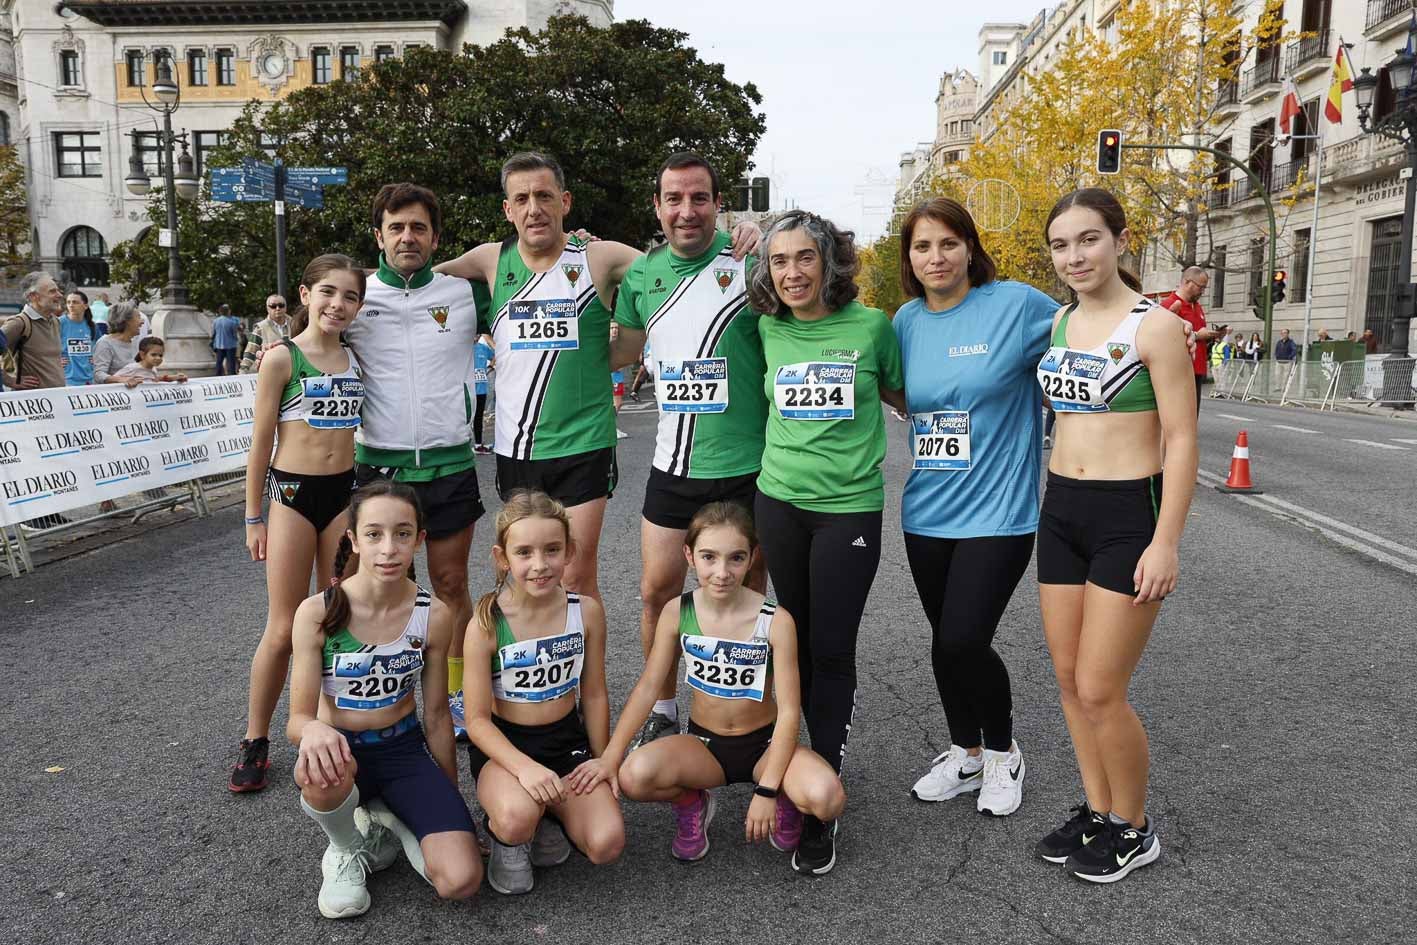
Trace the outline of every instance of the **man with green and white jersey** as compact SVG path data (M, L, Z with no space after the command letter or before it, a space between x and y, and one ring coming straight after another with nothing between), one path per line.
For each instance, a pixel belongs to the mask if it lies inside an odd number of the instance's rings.
M621 330L611 352L615 365L634 362L648 338L659 413L656 447L642 509L641 642L647 659L662 607L682 592L687 566L682 550L690 520L706 503L732 500L752 511L769 407L764 390L765 365L756 314L747 304L746 277L753 258L734 259L729 236L714 228L721 198L717 173L701 155L681 151L667 158L657 176L654 207L668 243L635 260L621 284L614 316ZM633 747L678 731L675 679L671 674ZM759 555L746 582L757 590L765 587L765 567Z
M363 370L366 392L356 449L355 486L381 477L410 484L418 494L427 522L427 561L434 593L453 613L456 627L464 627L473 615L467 573L474 523L484 513L469 439L473 397L468 388L477 336L485 331L485 287L432 271L430 261L438 246L442 217L439 202L431 190L409 183L385 184L374 199L372 217L380 254L377 272L369 279L362 309L343 335ZM461 726L462 634L456 633L449 648L449 687L455 725ZM484 289L480 312L477 289Z

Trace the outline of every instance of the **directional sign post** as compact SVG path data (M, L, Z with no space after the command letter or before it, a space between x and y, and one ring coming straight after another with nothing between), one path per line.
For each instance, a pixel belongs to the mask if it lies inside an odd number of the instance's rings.
M282 297L287 297L286 267L286 202L308 209L323 209L323 187L329 185L343 185L348 183L347 167L286 167L280 158L269 164L243 157L240 166L232 168L214 168L211 172L212 199L222 202L271 202L275 211L277 290Z

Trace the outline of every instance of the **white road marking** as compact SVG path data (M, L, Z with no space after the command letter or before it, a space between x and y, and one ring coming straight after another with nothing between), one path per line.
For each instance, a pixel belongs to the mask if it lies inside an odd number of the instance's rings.
M1392 438L1394 442L1407 444L1412 445L1417 445L1417 439Z
M1272 424L1273 428L1309 434L1319 433L1320 431L1311 429L1292 426L1281 424Z
M1233 498L1267 511L1276 516L1316 530L1332 541L1417 577L1417 550L1380 536L1270 495L1232 494ZM1199 479L1219 485L1225 483L1225 478L1205 470L1198 470Z
M1408 447L1368 440L1355 438L1344 438L1348 442L1389 450L1407 451Z
M1217 417L1245 422L1259 422L1257 418L1247 417L1221 413L1223 414L1216 414Z

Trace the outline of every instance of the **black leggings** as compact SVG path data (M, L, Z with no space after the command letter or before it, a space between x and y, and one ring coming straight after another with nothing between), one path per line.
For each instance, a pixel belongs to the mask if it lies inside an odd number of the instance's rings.
M484 416L486 403L488 394L476 394L475 410L473 418L473 435L474 443L481 446L483 442Z
M854 712L856 695L856 646L860 622L880 558L882 512L830 513L806 511L758 492L755 502L755 521L777 600L796 621L802 703L812 748L840 773Z
M932 630L932 667L953 743L967 749L983 746L996 751L1007 751L1012 745L1012 704L1008 669L991 645L1001 617L1031 558L1035 534L952 539L927 537L906 532L904 537L908 560L917 590Z

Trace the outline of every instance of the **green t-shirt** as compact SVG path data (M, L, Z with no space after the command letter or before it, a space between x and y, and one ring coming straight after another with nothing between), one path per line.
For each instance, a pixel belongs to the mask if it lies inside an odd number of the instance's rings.
M753 260L734 261L728 233L719 233L705 252L694 258L679 257L666 245L634 261L620 286L614 318L620 325L646 332L655 371L659 417L653 466L666 473L695 479L710 479L748 475L760 469L768 407L763 391L765 364L757 324L759 317L747 304L746 277ZM683 402L676 402L666 395L674 388L682 388ZM726 384L719 381L721 372L726 370Z
M887 448L879 390L902 390L904 382L898 343L886 314L854 301L818 321L803 321L790 314L782 317L763 316L758 322L767 367L764 388L770 407L759 487L764 494L807 510L836 513L882 511L884 504L884 479L880 468Z

